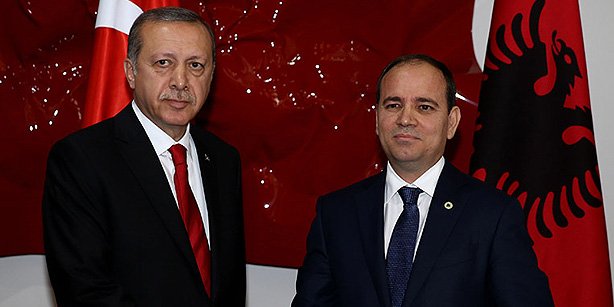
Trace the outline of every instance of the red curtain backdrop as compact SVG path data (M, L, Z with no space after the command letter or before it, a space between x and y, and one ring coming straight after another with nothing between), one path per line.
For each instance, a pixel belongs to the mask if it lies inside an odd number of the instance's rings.
M494 9L485 68L485 77L480 94L479 113L474 141L475 151L471 163L471 172L478 177L519 199L527 217L527 223L542 270L548 275L556 306L612 306L612 292L605 222L593 130L580 18L577 0L526 0L522 1L496 0Z
M375 1L325 0L295 1L185 0L178 4L196 11L212 24L217 44L217 64L211 96L195 123L211 130L239 149L242 157L247 247L249 263L294 267L302 262L306 234L314 214L316 197L380 171L384 165L374 130L374 95L377 76L385 64L400 54L415 52L428 53L448 64L454 73L461 93L468 101L458 100L464 114L459 132L448 153L448 158L461 169L468 170L479 89L482 75L474 59L471 35L473 1ZM127 104L123 72L110 64L121 60L126 48L113 43L103 44L95 27L99 2L94 0L25 1L11 0L0 2L0 95L4 101L0 115L0 140L7 145L0 153L0 255L42 253L40 202L47 153L52 143L81 127L113 113L89 119L92 100L103 106ZM125 39L125 35L115 31L108 37ZM102 87L109 80L119 82L118 86ZM108 64L98 61L114 55Z

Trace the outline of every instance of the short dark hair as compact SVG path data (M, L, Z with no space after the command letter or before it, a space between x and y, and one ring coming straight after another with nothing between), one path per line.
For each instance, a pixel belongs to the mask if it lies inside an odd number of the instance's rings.
M210 36L212 48L212 63L215 63L215 37L211 28L197 13L188 9L177 7L161 7L146 11L137 17L132 26L129 33L128 40L127 57L135 64L142 48L143 40L141 35L142 29L145 24L150 22L154 23L163 22L184 22L201 24L206 29Z
M448 106L448 111L450 111L455 104L456 90L456 85L452 74L445 64L427 55L421 54L407 54L399 57L390 62L381 73L377 81L376 98L377 105L380 101L382 79L384 78L387 73L395 67L404 64L410 64L427 63L440 71L445 79L446 85L446 98Z

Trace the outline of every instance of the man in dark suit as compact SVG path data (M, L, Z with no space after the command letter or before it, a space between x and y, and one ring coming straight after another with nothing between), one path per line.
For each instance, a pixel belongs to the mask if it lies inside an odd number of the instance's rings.
M245 260L240 162L238 152L215 136L189 124L205 102L213 75L215 50L211 29L195 12L178 8L160 8L143 13L135 22L129 34L128 58L124 62L126 77L134 95L134 101L113 118L77 132L54 145L49 156L43 203L44 234L48 272L59 306L217 306L222 307L245 306Z
M294 307L317 306L369 306L553 306L546 276L538 268L531 240L525 227L523 212L518 202L460 172L443 158L446 141L453 137L461 117L460 110L454 103L456 90L452 75L445 65L425 55L407 55L394 60L384 70L378 79L376 132L388 160L387 169L382 173L320 198L317 204L317 212L307 239L307 253L298 274L296 295L292 303Z

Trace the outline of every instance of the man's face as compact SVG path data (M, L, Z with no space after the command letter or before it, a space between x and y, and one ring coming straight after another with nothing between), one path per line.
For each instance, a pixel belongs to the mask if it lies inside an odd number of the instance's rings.
M141 35L143 44L136 65L126 58L124 65L126 76L130 86L134 91L134 98L136 103L145 115L170 136L176 140L182 137L190 120L194 118L203 105L208 95L213 73L213 65L211 37L206 29L198 23L176 22L150 22L143 25Z
M443 154L447 139L451 139L454 135L460 119L460 110L455 106L449 113L446 98L446 85L445 80L441 72L428 63L401 64L395 67L382 78L380 99L377 109L376 131L383 149L395 171L408 182L412 182L437 162Z

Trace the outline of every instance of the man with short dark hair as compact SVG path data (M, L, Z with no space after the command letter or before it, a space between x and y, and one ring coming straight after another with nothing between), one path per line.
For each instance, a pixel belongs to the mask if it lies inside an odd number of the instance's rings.
M126 79L133 91L134 101L114 117L77 132L56 143L49 154L43 204L44 234L48 272L59 306L215 306L222 307L245 306L245 264L240 159L236 150L212 134L189 125L208 97L215 64L214 38L208 25L195 13L186 9L166 7L148 11L139 16L132 27L129 36L128 58L124 62Z
M452 75L444 64L426 55L407 55L395 59L382 71L377 84L376 132L389 162L384 172L318 199L316 215L307 239L307 253L298 274L296 295L292 307L323 306L347 307L406 306L553 306L546 276L539 269L524 222L524 215L518 202L501 192L462 173L443 158L446 142L454 136L461 117L460 110L454 103L456 89Z

